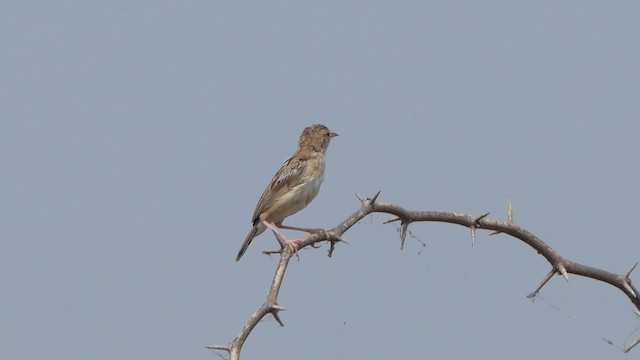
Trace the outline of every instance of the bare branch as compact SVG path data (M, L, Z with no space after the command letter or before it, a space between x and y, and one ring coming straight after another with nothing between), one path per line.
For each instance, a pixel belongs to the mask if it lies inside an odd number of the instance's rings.
M517 225L513 220L513 210L510 196L508 202L507 222L489 219L489 212L480 216L474 216L447 212L429 211L410 211L393 204L377 202L380 191L371 198L364 198L357 194L361 207L332 229L313 233L294 242L298 251L306 247L314 248L326 241L330 243L329 258L334 253L337 243L343 243L342 235L367 215L375 213L392 214L393 218L384 222L385 224L400 221L401 225L401 250L403 249L409 224L416 222L437 222L455 224L471 229L472 245L476 246L476 229L488 230L495 234L504 234L519 240L532 248L545 258L553 268L545 277L539 286L526 297L534 298L555 273L560 273L567 281L569 273L601 281L617 288L627 296L636 308L634 312L640 316L640 300L637 289L633 286L629 277L637 263L625 274L617 274L567 260L547 244L533 234ZM288 246L282 246L282 250L265 252L269 254L280 254L280 259L265 301L248 320L232 342L223 346L208 346L207 349L228 351L232 360L238 360L243 345L251 332L264 316L271 314L282 327L283 325L279 313L283 308L276 302L288 264L294 254L293 249ZM627 351L640 343L640 338L630 346Z

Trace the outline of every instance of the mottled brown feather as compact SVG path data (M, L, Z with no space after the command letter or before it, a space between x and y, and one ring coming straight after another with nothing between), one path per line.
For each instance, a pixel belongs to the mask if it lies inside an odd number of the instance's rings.
M300 184L302 179L302 172L303 164L299 162L294 162L291 166L289 165L295 157L291 157L285 161L281 168L273 177L269 185L260 198L253 214L253 225L255 226L259 220L259 216L273 204L275 199L277 199L283 195L292 188Z
M308 205L318 193L324 177L324 155L328 147L331 138L338 136L323 125L314 125L304 129L299 139L296 151L278 170L258 202L252 217L253 227L245 239L237 256L236 262L242 257L254 237L259 235L267 228L262 221L279 226L285 218L294 214Z

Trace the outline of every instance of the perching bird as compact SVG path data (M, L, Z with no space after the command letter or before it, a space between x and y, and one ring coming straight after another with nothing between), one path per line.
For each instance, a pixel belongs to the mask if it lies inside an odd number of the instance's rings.
M272 223L279 228L310 232L314 232L319 230L293 227L282 225L283 220L306 207L317 195L324 179L325 159L325 153L332 138L339 135L329 130L325 125L316 124L304 129L299 139L297 150L279 169L262 195L257 205L252 218L253 227L244 241L235 260L239 261L246 251L253 238L264 232L269 227L282 242L295 249L294 245L274 228Z

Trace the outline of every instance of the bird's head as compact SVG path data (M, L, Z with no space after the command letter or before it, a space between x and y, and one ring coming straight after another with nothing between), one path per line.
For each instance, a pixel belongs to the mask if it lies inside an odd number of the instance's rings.
M315 124L304 129L300 137L298 146L301 148L310 148L316 151L326 152L331 138L338 136L338 134L330 131L326 126L319 124Z

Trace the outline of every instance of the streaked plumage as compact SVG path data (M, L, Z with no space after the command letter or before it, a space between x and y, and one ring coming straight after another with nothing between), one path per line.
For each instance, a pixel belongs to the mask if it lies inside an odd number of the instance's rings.
M317 196L324 178L325 154L331 138L338 136L323 125L313 125L304 129L299 139L297 150L279 169L262 195L257 205L252 218L253 227L243 243L241 248L236 258L236 262L243 256L253 238L264 232L267 227L264 223L273 224L280 228L291 229L305 231L312 231L308 229L286 226L282 224L285 219L303 209Z

